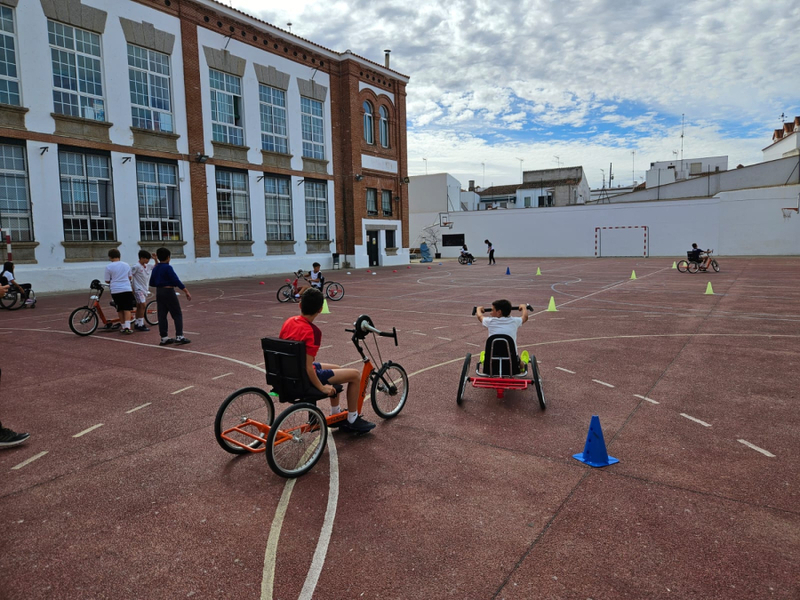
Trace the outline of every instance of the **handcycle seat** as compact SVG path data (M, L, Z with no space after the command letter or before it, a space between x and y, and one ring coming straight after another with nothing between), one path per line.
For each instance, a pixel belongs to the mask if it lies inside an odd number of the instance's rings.
M483 372L479 371L479 375L483 377L514 377L526 374L520 368L520 361L513 338L505 334L498 334L487 337L483 358L480 367Z
M693 251L695 250L692 251L688 251L687 253L687 257L690 262L701 262L702 260L700 255L704 251L700 250Z
M278 396L279 401L283 403L310 402L314 403L329 397L315 388L310 382L306 368L306 349L305 342L266 337L261 340L264 357L267 383ZM338 384L333 384L338 394L343 390L342 386Z

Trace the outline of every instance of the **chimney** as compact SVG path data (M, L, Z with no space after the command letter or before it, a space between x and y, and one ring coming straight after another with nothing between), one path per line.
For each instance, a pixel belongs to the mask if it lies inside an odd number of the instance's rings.
M474 191L475 187L475 183L474 180L469 180L468 191Z
M391 51L390 49L386 49L384 50L385 56L385 66L386 68L390 68L390 55Z

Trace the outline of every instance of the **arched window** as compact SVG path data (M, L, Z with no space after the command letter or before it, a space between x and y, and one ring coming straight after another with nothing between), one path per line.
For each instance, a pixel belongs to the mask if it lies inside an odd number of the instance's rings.
M380 116L380 142L382 147L387 148L389 147L389 131L388 110L384 106L380 106L379 110Z
M373 112L372 104L366 100L363 104L364 112L364 139L369 144L374 144Z

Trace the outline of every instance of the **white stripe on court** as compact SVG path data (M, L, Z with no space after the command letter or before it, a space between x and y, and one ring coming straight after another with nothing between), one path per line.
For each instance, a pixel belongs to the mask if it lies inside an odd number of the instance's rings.
M644 396L640 395L634 394L634 397L647 401L654 404L659 404L659 402Z
M469 342L466 342L466 344L472 346L481 348L479 347L482 347L478 344L473 343Z
M93 426L72 436L73 438L77 438L82 436L98 428L103 426L103 423L101 423Z
M754 450L763 454L768 457L774 458L775 455L766 450L763 449L743 439L738 439L737 441Z
M702 425L706 427L711 427L711 424L705 422L699 419L693 417L684 413L680 413L680 416L682 416L685 418Z
M44 451L35 455L13 467L12 466L12 470L18 470L29 464L34 461L42 457L48 453L48 451Z
M130 410L126 411L126 414L129 414L133 412L137 411L150 405L152 404L149 402L142 405L136 407Z
M611 384L595 379L592 379L592 381L602 385L610 388L614 388L615 386Z
M233 374L232 372L228 372L228 373L223 374L212 378L212 380L216 380Z
M195 386L191 385L189 386L188 386L179 390L177 390L173 392L171 392L171 395L175 395L190 389L194 387Z
M554 367L557 369L567 373L574 374L575 374L575 372L561 367Z
M439 339L447 341L453 341L451 340L453 339L444 337L438 336L437 335L437 339Z
M288 502L297 479L294 478L287 481L285 485L271 526L265 552L264 568L262 574L261 591L260 600L272 600L273 596L274 579L275 571L275 561L277 553L277 546L286 511L288 507Z

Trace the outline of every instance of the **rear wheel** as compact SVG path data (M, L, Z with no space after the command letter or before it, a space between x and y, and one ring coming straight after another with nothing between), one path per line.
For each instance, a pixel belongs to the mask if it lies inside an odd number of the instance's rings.
M0 297L0 306L10 310L15 310L21 308L25 303L24 296L16 291L15 289L11 289L4 295Z
M74 310L69 317L69 327L74 333L80 336L87 336L91 334L97 329L99 320L97 313L93 309L86 307L81 307Z
M685 260L682 260L677 263L677 269L682 273L688 272L687 271L689 263Z
M247 449L223 438L223 432L229 438L239 442L252 449L259 447L263 443L246 435L242 431L262 437L264 434L254 425L243 426L248 419L266 425L271 425L274 417L274 407L272 401L267 392L257 387L247 387L236 391L227 397L219 407L214 424L214 432L216 440L223 449L233 454L241 454L248 453ZM240 431L231 431L236 427Z
M546 403L541 375L538 366L538 362L535 356L531 356L532 377L541 410L546 410Z
M408 377L403 367L395 363L386 363L374 376L371 389L371 402L375 413L386 420L397 416L404 406L408 395Z
M158 321L157 300L152 300L146 303L144 318L147 323L152 326L158 326Z
M277 298L279 302L284 303L288 302L293 300L293 288L291 284L285 284L284 286L280 287L277 293Z
M337 301L342 299L345 293L344 288L342 285L336 282L331 282L325 286L325 296L333 301Z
M315 405L308 403L298 403L285 410L276 418L267 438L266 458L271 469L282 477L293 478L303 475L311 469L321 457L327 442L327 424L324 415Z
M699 264L695 262L689 262L688 265L688 271L691 273L697 273L699 269Z
M457 404L460 405L463 403L466 387L468 384L470 364L471 364L471 353L468 353L465 358L461 373L457 395Z
M466 256L460 255L458 258L458 263L463 265L466 264L467 264L468 260Z
M717 262L717 261L712 259L711 264L712 269L716 272L720 272L720 268Z

